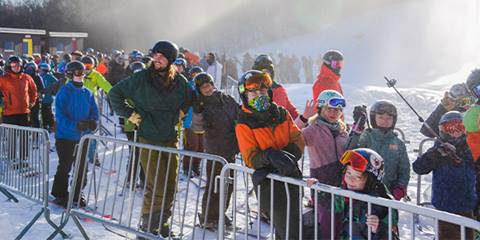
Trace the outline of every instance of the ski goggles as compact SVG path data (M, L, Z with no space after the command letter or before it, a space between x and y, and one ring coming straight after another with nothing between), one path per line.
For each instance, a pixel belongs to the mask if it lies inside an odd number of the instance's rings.
M92 70L94 68L94 64L86 63L88 64L84 64L85 67L87 71L90 70Z
M369 161L361 154L356 151L350 150L346 150L348 151L345 151L340 160L341 165L350 165L353 169L357 171L364 172L367 170L368 163Z
M345 99L341 98L330 98L326 103L327 106L333 108L344 108L346 107L346 103Z
M271 79L268 74L269 73L263 73L261 74L257 74L250 76L252 77L247 78L244 84L244 90L249 91L255 91L259 90L263 88L269 88L271 87L273 83Z
M331 60L330 63L330 67L335 70L338 69L339 69L343 68L344 64L344 61L342 60Z
M463 122L460 120L455 120L453 121L447 122L440 125L441 132L442 131L450 134L457 133L465 133L465 128Z
M479 97L480 95L480 85L478 85L472 89L472 92L474 96Z
M83 76L85 75L85 71L83 70L75 70L72 72L73 76L77 76L78 77Z

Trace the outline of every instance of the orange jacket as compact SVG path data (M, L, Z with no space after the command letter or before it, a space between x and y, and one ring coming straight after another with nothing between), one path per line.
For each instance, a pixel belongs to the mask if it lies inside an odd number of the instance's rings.
M340 76L338 75L330 69L324 64L322 64L320 72L313 86L313 98L316 102L318 98L318 97L322 91L327 90L335 90L339 92L343 95L343 92L341 86L339 82L340 80Z
M97 66L96 71L98 72L104 76L106 75L107 72L108 74L108 67L103 63L101 63Z
M198 66L200 63L200 57L194 53L189 51L185 51L184 54L185 58L189 64L189 65L194 66ZM205 68L204 70L206 70Z
M30 106L34 105L38 96L37 89L35 84L33 80L28 74L23 73L17 74L11 73L7 73L0 77L0 91L2 92L4 101L4 114L5 116L30 113Z
M480 155L480 132L470 132L472 133L467 133L467 143L469 147L471 150L474 162L475 162L479 159Z
M256 122L256 118L252 112L243 106L235 130L240 151L244 160L246 165L250 168L257 169L262 168L263 166L259 158L261 158L262 152L270 148L278 150L285 148L288 144L293 143L303 152L305 144L300 131L293 121L291 117L284 108L278 107L280 113L278 119L274 119L271 123L264 125L260 123ZM275 126L273 121L278 121Z

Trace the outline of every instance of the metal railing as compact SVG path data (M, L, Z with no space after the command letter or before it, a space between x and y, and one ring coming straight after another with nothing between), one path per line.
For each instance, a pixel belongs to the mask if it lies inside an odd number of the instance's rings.
M16 239L21 239L39 218L43 215L49 225L60 232L64 237L68 236L64 232L59 230L58 226L50 220L50 209L48 208L49 174L49 156L50 144L48 131L44 129L27 127L5 124L0 124L0 187L4 188L7 197L12 197L16 200L13 195L8 195L10 191L42 206L35 215L22 230Z
M418 174L417 175L417 195L416 204L421 206L430 205L431 205L431 202L429 201L422 201L422 175ZM424 152L424 145L429 142L433 142L436 140L433 138L428 138L424 139L420 142L418 150L418 156L421 156Z
M102 136L86 135L80 141L75 162L74 177L71 185L65 220L61 223L60 228L64 228L71 217L85 239L89 239L87 232L82 225L80 219L87 218L123 232L125 236L139 236L150 239L157 239L159 234L171 236L173 231L180 236L191 234L194 239L198 226L196 216L203 199L206 204L203 209L205 213L199 221L207 221L211 199L215 185L215 175L206 171L215 168L215 164L226 165L226 160L218 156L175 149L134 142ZM206 174L208 187L205 191L196 187L188 180L183 180L177 172L183 158L201 158L203 166L199 178ZM99 156L100 166L88 171L88 164L83 164L86 152L91 148L90 141L104 142L97 145L95 151ZM134 187L140 180L140 167L146 172L143 187ZM135 165L128 173L126 167L129 162ZM192 173L191 167L184 177L190 179ZM168 234L162 230L165 225L169 225ZM55 237L59 230L56 230L48 239ZM78 199L84 197L85 207ZM205 193L201 201L200 197L201 192Z
M252 198L248 192L248 184L242 188L237 180L237 173L252 175L255 170L236 164L227 164L222 170L220 177L220 212L225 211L225 196L226 174L234 171L232 204L233 224L233 238L237 238L237 232L246 239L251 238L262 239L266 238L265 231L271 238L277 232L285 232L288 239L304 239L304 229L302 225L305 220L303 214L298 214L298 218L292 216L297 213L303 213L302 190L314 190L314 196L315 206L319 206L319 196L323 194L328 209L326 217L327 221L319 225L319 207L315 207L313 211L314 239L319 238L319 228L327 224L331 233L338 232L337 225L338 216L335 210L337 208L336 199L344 199L346 209L343 213L349 223L344 222L342 232L352 239L353 223L353 205L362 202L367 205L363 208L370 216L374 208L381 207L387 210L385 227L387 227L386 233L389 240L397 237L398 229L395 223L395 217L398 212L405 212L411 217L408 226L411 230L410 238L415 240L415 216L418 215L434 219L435 239L438 239L438 232L439 220L459 226L461 239L466 239L467 228L480 231L480 223L474 220L445 212L392 200L372 196L322 184L307 185L306 181L272 174L267 175L265 182L269 182L272 187L266 192L270 192L269 205L270 222L267 226L261 223L260 213L266 209L260 209L256 203L257 212L256 225L248 221L248 216L253 212L247 208L243 214L237 210ZM225 216L220 216L219 220L218 239L225 239ZM286 214L285 225L280 226L274 225L275 217L278 213ZM287 199L274 199L274 192L284 191ZM262 184L257 186L257 202L261 202L264 197L260 188ZM372 228L367 227L368 239L372 238ZM402 228L401 238L407 236L406 230ZM334 234L330 234L329 239L335 239L339 238ZM298 224L298 231L290 231L294 227ZM244 198L236 196L243 192ZM245 220L244 225L237 219ZM293 188L299 190L292 193ZM236 228L244 227L243 231ZM284 189L275 186L276 183Z
M396 132L400 135L400 139L406 144L408 144L411 142L407 140L406 141L406 136L404 132L399 128L394 128L394 132Z

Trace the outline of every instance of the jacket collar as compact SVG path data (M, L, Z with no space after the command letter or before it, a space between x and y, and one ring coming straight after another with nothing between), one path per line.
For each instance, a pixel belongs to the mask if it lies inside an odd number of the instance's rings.
M324 64L323 63L321 67L320 74L321 76L325 77L337 82L340 80L340 75L338 75L329 68Z

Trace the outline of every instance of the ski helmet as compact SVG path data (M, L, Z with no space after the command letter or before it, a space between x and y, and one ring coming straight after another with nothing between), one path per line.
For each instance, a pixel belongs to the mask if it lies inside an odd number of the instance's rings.
M192 80L197 74L198 74L204 71L203 70L201 67L195 66L196 67L192 67L189 71L188 74Z
M195 84L195 89L196 87L197 91L200 91L200 88L203 84L208 83L212 84L214 87L214 82L213 78L210 74L205 72L200 72L202 73L197 74L193 80Z
M455 133L462 132L462 137L465 133L465 127L463 123L463 114L457 111L450 111L442 115L439 122L439 129L440 137L444 140L451 142L452 142L455 138L451 136Z
M50 72L51 70L51 66L47 63L42 63L39 65L39 69L44 71L46 72Z
M342 53L340 51L336 50L328 50L323 56L323 63L328 66L332 69L338 71L343 67L343 62L344 58Z
M63 55L63 60L66 62L70 62L72 58L71 56L72 55L67 53Z
M95 61L92 57L87 55L88 56L83 56L80 61L83 63L87 71L88 71L92 70L95 66Z
M132 62L129 66L130 71L133 73L135 73L145 69L146 68L145 64L139 61L134 61L136 62Z
M468 77L466 83L468 89L472 95L478 99L479 97L480 99L480 69L474 69Z
M376 114L385 114L385 113L393 117L393 122L391 127L389 128L394 129L397 121L397 110L393 103L391 101L387 100L379 100L374 103L370 109L370 120L373 128L378 128L378 125L376 124L375 117Z
M96 53L94 52L96 51L92 48L87 48L86 51L87 56L88 55Z
M11 66L13 62L20 65L20 72L22 69L23 65L23 61L19 56L13 55L8 58L5 65L5 70L8 72L12 72Z
M187 61L183 58L178 58L174 61L174 65L179 65L183 67L185 70L187 66Z
M24 68L24 72L30 75L35 75L33 74L37 73L38 69L38 65L34 62L29 62L25 64Z
M255 60L254 65L253 63L252 69L261 71L265 69L266 69L270 74L273 81L274 75L274 67L272 58L269 55L265 54L260 54Z
M74 75L76 76L80 76L85 74L86 69L84 64L81 62L77 60L76 60L69 62L66 66L66 74L67 78L72 79L73 79Z
M384 172L384 161L382 157L378 153L371 149L367 148L356 148L358 149L349 150L345 151L340 159L340 163L344 166L350 165L354 170L361 172L365 172L372 175L374 177L379 181L383 180Z
M466 110L467 110L469 106L473 104L475 101L474 97L471 95L465 83L460 83L452 85L448 92L448 96L453 100L455 101L456 105Z
M320 94L317 100L318 104L318 110L321 110L322 107L327 106L333 108L340 108L342 109L346 107L346 103L345 99L342 94L337 91L333 90L325 90L320 93Z
M249 70L243 74L238 82L238 91L244 105L244 106L248 106L248 100L246 95L246 91L253 90L257 90L263 88L267 88L270 99L272 99L273 95L271 88L273 82L269 74L256 70Z
M4 59L0 58L0 68L3 67L4 67L5 63Z
M168 41L159 41L154 45L152 49L151 48L152 53L161 53L168 61L169 65L173 63L178 56L178 48L176 44L172 42Z

